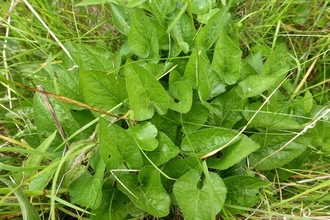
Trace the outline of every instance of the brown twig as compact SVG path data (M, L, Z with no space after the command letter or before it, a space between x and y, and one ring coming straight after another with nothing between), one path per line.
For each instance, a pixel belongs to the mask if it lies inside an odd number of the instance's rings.
M46 106L50 113L56 126L58 131L59 131L61 137L64 142L66 141L67 137L59 120L51 102L50 101L49 97L46 94L42 93L42 97L46 105ZM38 90L45 92L44 87L41 85L39 85L37 86ZM69 145L67 142L66 145L67 149L69 146Z

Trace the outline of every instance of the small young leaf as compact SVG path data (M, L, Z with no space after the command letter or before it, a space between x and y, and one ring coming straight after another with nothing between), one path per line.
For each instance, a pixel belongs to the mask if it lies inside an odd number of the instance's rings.
M120 177L121 183L117 183L118 188L129 197L134 204L139 208L157 217L163 217L169 214L170 201L170 197L164 189L161 183L160 179L160 175L158 171L154 167L150 166L146 166L141 169L138 176L132 173L126 174Z
M256 166L256 169L261 170L269 170L277 168L284 165L288 163L301 154L305 151L312 138L301 136L297 138L285 147L281 149L285 144L293 138L293 135L288 135L284 136L273 134L267 133L269 134L265 134L257 133L250 137L262 147L256 151L249 156L250 162L250 166Z
M201 14L205 13L210 9L211 9L214 4L215 4L215 0L194 0L190 1L190 7L191 13L196 14Z
M186 113L191 109L193 92L191 87L189 83L182 81L178 81L173 83L169 86L169 93L170 97L169 102L169 108L173 110L177 111L181 113Z
M181 147L182 153L191 156L197 155L198 156L202 156L212 151L221 147L227 143L231 140L236 136L238 132L234 130L214 128L207 128L205 129L199 130L189 134L189 135L185 136L183 140L182 139ZM240 138L236 138L236 139L233 143L237 142Z
M146 154L151 160L155 164L158 166L163 164L172 158L176 156L180 152L179 148L175 146L169 137L165 134L161 132L159 132L157 137L159 144L159 145L155 150L151 151L147 151Z
M220 75L222 81L229 85L235 84L238 80L240 76L240 64L242 53L239 47L237 42L233 42L233 40L229 37L225 31L222 31L220 35L216 46L212 63L211 68Z
M168 96L166 92L160 83L156 80L154 76L145 69L137 64L131 62L126 65L125 69L127 90L129 97L131 107L134 112L134 119L139 120L143 120L150 119L154 114L154 107L160 115L166 114L169 105Z
M132 17L129 35L128 36L128 45L131 51L138 56L142 58L152 58L157 60L159 57L159 46L156 31L153 26L149 19L142 10L136 9Z
M204 125L204 124L207 120L209 113L208 109L203 105L201 104L195 103L197 104L192 105L191 110L187 113L182 115L182 121L184 128L180 129L186 134L189 134L195 131ZM179 119L178 121L179 125L181 125L181 121Z
M130 15L129 10L119 4L111 3L110 4L110 11L113 24L114 24L118 31L127 36L129 34L131 18Z
M174 41L178 43L184 53L188 53L190 48L191 48L195 45L194 39L196 32L196 30L190 18L185 14L181 15L179 10L175 11L175 12L171 13L170 21L168 22L172 23L175 22L175 24L170 32L171 37L175 40ZM179 18L177 17L180 16Z
M158 146L158 140L156 139L157 133L158 132L155 126L149 122L142 122L137 125L133 126L127 130L129 131L129 132L133 137L136 141L139 146L144 150L149 151L151 151L157 148Z
M185 219L189 220L202 219L211 219L216 217L211 215L211 210L214 210L216 215L219 211L220 212L225 200L227 191L224 183L218 175L214 173L209 173L210 182L205 180L201 180L201 172L197 170L193 169L187 173L175 182L173 189L174 194L180 208L183 213ZM212 194L213 200L210 200L210 194ZM201 185L200 187L197 185Z
M117 124L112 124L109 128L109 122L102 118L100 118L99 127L100 125L99 141L100 139L100 153L105 164L108 170L122 168L136 169L140 169L143 165L143 160L139 149L134 140L127 131L121 128Z
M258 194L261 187L265 187L269 184L266 182L261 180L254 177L248 176L234 176L223 179L223 181L227 188L227 196L225 204L240 206L248 208L252 207L260 201L260 196L259 198L257 194ZM241 210L228 207L228 210L233 214L238 214L244 212L244 210Z
M310 113L310 112L313 107L313 96L309 90L307 91L306 92L304 96L303 102L303 106L304 110L306 113Z

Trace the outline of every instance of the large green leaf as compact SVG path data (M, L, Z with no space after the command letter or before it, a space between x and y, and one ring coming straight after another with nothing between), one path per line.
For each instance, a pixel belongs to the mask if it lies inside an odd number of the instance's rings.
M184 215L184 219L188 220L203 219L213 219L218 212L220 212L225 200L227 191L224 183L218 175L214 173L209 173L209 181L205 178L201 177L201 172L197 170L193 169L187 173L175 182L173 189L174 194L180 208ZM213 216L211 215L213 209L215 215Z
M107 111L108 111L124 101L128 97L126 89L126 85L125 80L123 77L116 75L98 71L85 71L80 74L81 80L81 85L83 89L84 96L85 102L91 106ZM93 114L99 115L99 113L95 113Z
M289 68L287 52L285 44L281 44L281 45L277 47L274 51L272 51L270 55L267 59L262 70L262 71L261 75L266 76L280 76L285 77L285 76L289 70Z
M260 145L248 137L244 135L242 135L243 137L240 141L233 144L225 148L221 151L221 157L213 156L206 159L208 167L217 169L222 170L228 169L229 168L240 161L245 158L250 154L260 148Z
M211 101L211 104L212 108L210 112L209 122L213 125L218 126L229 128L232 128L236 123L242 119L243 119L243 115L242 114L244 103L245 101L238 95L236 91L236 87L225 93L217 97Z
M239 83L238 92L242 99L244 99L255 96L259 95L263 92L274 86L278 80L279 78L275 76L252 75L251 75L243 81Z
M189 134L182 140L181 147L182 153L192 156L196 155L198 156L202 156L212 151L221 147L226 144L236 136L238 132L234 130L214 128L207 128L205 129L199 130ZM241 138L236 138L236 140L232 143L234 143L240 139Z
M184 81L179 81L172 83L169 87L169 93L170 97L169 102L169 108L173 110L177 111L181 113L186 113L191 109L193 94L192 88L191 88L190 84Z
M233 42L233 40L229 37L225 31L222 31L219 37L214 53L212 64L211 66L214 71L218 73L221 78L223 82L230 85L235 84L238 80L240 76L240 65L242 53L237 42Z
M112 169L124 168L135 169L140 169L143 165L143 160L139 149L134 140L127 131L115 124L112 124L110 127L108 121L100 117L100 124L99 122L100 130L99 136L100 144L100 152L104 162L105 162L107 169L111 170Z
M261 180L254 177L248 176L234 176L223 179L223 180L227 188L227 196L225 204L239 206L249 208L253 206L259 202L260 201L260 197L258 195L259 191L261 187L265 187L269 184L266 182ZM228 207L227 207L229 211L233 214L236 214L244 212L244 210L236 209Z
M138 176L132 173L126 174L120 177L121 183L117 184L118 188L129 197L134 204L139 208L157 217L167 216L169 212L170 202L170 197L164 189L161 183L160 179L160 175L158 171L154 167L150 166L146 166L140 170Z
M293 119L291 115L280 109L275 108L271 105L265 105L261 110L255 117L251 122L250 125L258 127L265 127L272 130L285 129L301 129L304 127L303 126ZM262 103L258 102L256 102L245 106L245 110L243 114L246 120L250 120L253 115L257 109L259 109Z
M143 120L150 119L154 114L154 108L160 114L166 114L169 106L168 96L166 92L160 83L156 80L154 76L145 69L137 64L130 62L125 66L126 82L127 90L131 107L134 113L134 119L139 120Z
M86 172L71 183L69 188L69 192L72 202L78 204L87 208L94 208L92 209L98 208L101 203L102 193L102 188L103 178L105 167L105 165L98 151L97 151L90 160L95 162L90 164L96 164L93 168L95 172L93 176L88 172Z
M23 220L36 220L40 219L38 214L29 200L21 189L17 187L17 185L13 183L9 180L5 178L0 178L0 181L7 185L13 191L17 198L21 209L21 213L23 218Z
M283 146L287 144L293 137L293 135L264 134L258 133L250 137L262 147L256 151L249 156L250 166L256 166L256 169L263 170L269 170L277 168L282 166L288 163L301 154L305 151L311 141L311 137L305 137L301 136L296 139L283 148Z
M222 32L227 21L227 17L228 9L227 7L222 7L222 9L211 17L208 21L205 27L203 27L197 36L196 40L196 44L199 48L200 49L207 51L214 43L218 38L221 32Z
M111 60L113 57L113 53L109 51L109 49L105 46L107 45L96 45L78 44L80 45L75 45L79 53L79 70L82 71L90 70L97 71L109 72L114 69L113 62L112 64Z
M128 38L128 45L131 51L138 56L142 58L152 58L157 60L159 57L159 46L156 31L149 19L141 9L135 9L135 11L132 15L131 23Z

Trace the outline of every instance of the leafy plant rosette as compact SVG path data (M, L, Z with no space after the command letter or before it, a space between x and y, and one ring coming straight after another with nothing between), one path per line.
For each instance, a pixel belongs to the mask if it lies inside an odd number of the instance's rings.
M65 96L119 116L121 120L52 99L55 110L71 142L77 141L70 148L69 155L63 164L57 160L44 172L35 176L31 175L30 190L43 190L53 175L64 174L62 187L68 186L71 202L89 211L91 219L122 219L149 215L157 217L167 217L175 215L178 209L186 219L214 219L220 213L241 213L244 208L255 206L259 201L258 194L261 187L270 187L268 183L248 174L247 169L270 170L288 165L299 166L303 161L300 156L306 156L308 144L312 143L311 136L316 129L327 132L323 124L299 136L294 135L305 128L309 121L298 116L312 117L318 107L311 102L306 108L306 102L298 102L294 105L289 100L286 89L279 91L277 87L284 80L292 67L285 44L278 44L266 54L256 50L243 58L239 43L237 26L230 13L230 7L211 1L195 1L157 0L153 1L129 1L125 4L109 0L110 13L115 26L127 39L118 51L109 51L104 44L91 45L66 42L66 46L74 61L63 55L63 65L47 65L44 71L47 77L37 79L48 91ZM40 137L48 137L40 147L43 152L61 152L64 147L59 135L52 134L56 128L40 94L34 96L35 123ZM71 164L76 164L79 153L88 151L89 168L82 163L73 169ZM95 123L98 134L98 143L78 141L89 137L93 131ZM91 1L84 1L76 6L88 5ZM75 64L80 68L70 68ZM56 169L60 165L62 170Z

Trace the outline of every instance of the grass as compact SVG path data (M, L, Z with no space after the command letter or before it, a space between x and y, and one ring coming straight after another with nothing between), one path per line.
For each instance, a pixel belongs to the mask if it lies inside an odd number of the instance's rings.
M284 42L290 50L291 74L291 84L285 84L280 88L287 91L287 102L292 102L291 107L296 104L293 98L299 96L303 97L310 94L319 106L329 106L330 74L329 64L330 60L330 17L329 2L313 0L303 1L286 0L280 1L248 0L240 2L233 10L234 20L239 23L239 34L240 46L244 55L248 55L251 51L260 50L267 54L279 42ZM42 69L49 63L59 63L63 61L59 58L64 48L59 44L68 41L95 44L102 42L109 48L114 51L123 43L121 34L117 32L111 23L108 5L73 7L78 2L70 1L57 1L53 2L38 0L32 0L28 3L36 10L41 20L47 24L51 31L46 29L23 1L16 1L11 9L11 1L5 1L0 7L1 20L0 31L0 40L4 58L0 62L0 71L9 80L18 82L30 86L35 86L34 79L42 74ZM222 213L222 218L275 219L299 219L303 218L328 219L330 215L330 175L330 148L313 148L300 169L295 169L288 167L277 169L271 172L257 172L253 169L246 171L267 181L271 187L265 189L259 194L261 202L254 208L246 209L245 213L239 216L231 216L227 213ZM17 151L0 153L0 162L11 166L22 167L26 159L27 152L20 151L18 146L26 146L26 142L34 148L39 145L33 116L32 103L33 92L25 90L14 85L8 85L4 82L0 86L0 128L1 148L8 147L14 147ZM39 211L47 213L47 209L56 209L51 203L56 204L58 217L52 219L59 219L64 216L70 216L83 219L84 215L78 214L77 207L72 204L66 204L54 197L56 188L41 193L48 196L38 197L40 201L33 204L39 207ZM20 217L21 213L19 205L14 196L7 191L0 189L0 216L6 216L8 220ZM0 169L0 177L8 177L14 175L10 170ZM77 151L74 155L79 155L83 151ZM58 38L58 42L53 37L51 33ZM326 116L320 120L328 121ZM288 173L292 174L288 179Z

